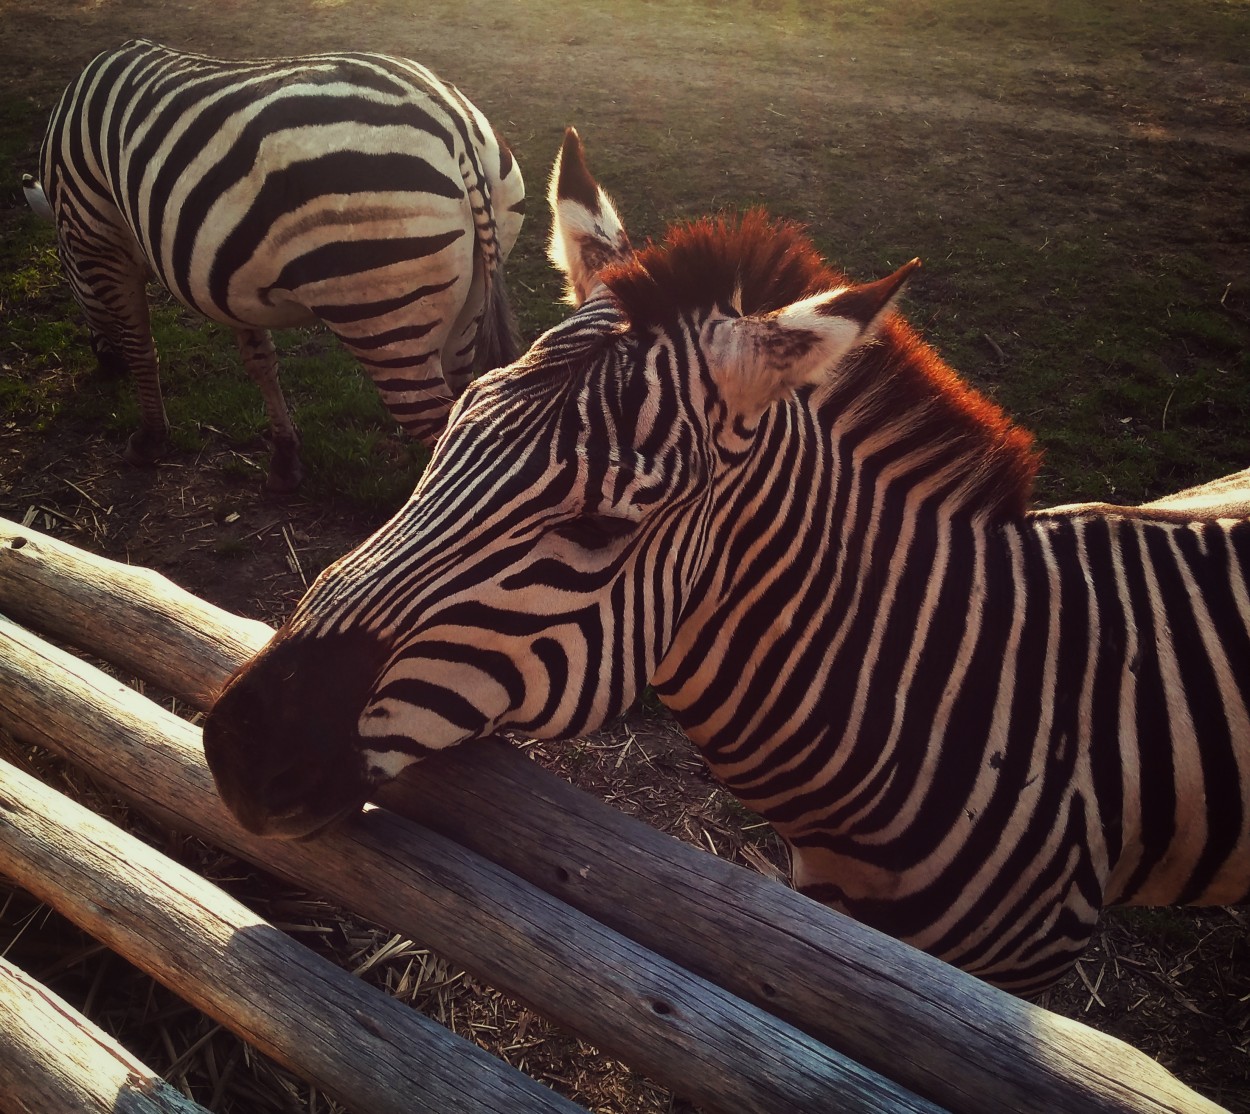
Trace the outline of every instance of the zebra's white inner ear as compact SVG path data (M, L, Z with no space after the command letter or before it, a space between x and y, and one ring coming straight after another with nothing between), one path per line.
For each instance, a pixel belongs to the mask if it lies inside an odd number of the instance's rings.
M566 277L565 300L575 306L581 305L599 284L599 274L610 264L626 257L631 249L626 231L608 195L592 177L585 163L582 145L575 129L569 127L553 167L548 193L553 220L548 252L550 260Z
M713 377L730 408L749 420L757 417L769 405L804 385L818 385L830 379L844 359L871 336L859 321L820 313L824 295L789 306L778 313L723 322L713 331L708 348L709 366Z
M798 301L775 313L715 322L706 345L712 374L729 406L749 420L756 418L767 406L804 385L819 385L831 381L848 357L873 338L911 274L921 265L915 259L886 278L869 284L838 288Z

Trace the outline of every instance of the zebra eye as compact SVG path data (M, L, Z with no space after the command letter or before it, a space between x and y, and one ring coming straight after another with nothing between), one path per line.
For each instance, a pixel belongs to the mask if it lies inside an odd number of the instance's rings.
M632 534L637 524L632 520L600 514L584 514L561 523L555 527L553 533L587 550L595 550L605 548L615 542Z

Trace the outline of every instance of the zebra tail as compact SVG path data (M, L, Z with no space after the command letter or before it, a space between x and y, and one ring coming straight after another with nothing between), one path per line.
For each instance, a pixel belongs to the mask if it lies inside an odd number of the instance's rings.
M41 185L31 174L23 174L22 179L23 192L28 203L35 214L42 219L53 221L54 217L53 210Z
M497 263L493 269L488 268L486 299L479 328L473 364L473 372L475 376L498 367L505 366L515 361L521 353L521 342L504 277L503 265Z

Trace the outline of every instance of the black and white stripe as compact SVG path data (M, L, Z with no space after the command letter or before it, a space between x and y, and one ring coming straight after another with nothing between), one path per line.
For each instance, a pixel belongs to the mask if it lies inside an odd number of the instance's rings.
M1007 521L978 520L933 494L916 496L924 471L828 493L838 533L832 540L821 526L821 497L786 508L779 497L751 508L776 523L767 540L749 530L716 531L723 545L760 547L758 559L737 564L719 601L691 612L685 653L667 658L654 684L729 789L772 822L792 848L794 881L802 891L1001 985L1025 993L1043 988L1081 953L1105 904L1225 904L1250 895L1250 721L1250 598L1250 520L1217 518L1171 520L1133 508L1058 510ZM775 459L799 467L780 448L794 433L774 430ZM735 501L724 509L726 524L743 509ZM855 465L868 472L876 465L867 453Z
M588 731L626 708L649 678L721 780L776 828L791 849L794 883L805 892L1008 989L1031 994L1053 981L1087 945L1100 910L1109 903L1233 903L1250 897L1250 471L1141 508L1090 505L1025 512L1035 461L1026 436L960 382L889 308L914 264L877 283L847 287L793 228L756 217L680 230L667 246L629 253L607 198L555 190L556 233L579 310L514 365L479 379L466 390L412 500L387 526L323 574L270 645L232 681L205 724L205 751L225 800L247 826L270 835L301 836L356 808L373 785L429 752L506 728L548 739ZM582 160L573 136L562 157Z
M242 61L217 60L134 40L93 60L54 109L41 152L42 187L56 219L59 254L102 364L129 368L137 378L143 420L128 455L148 460L159 450L167 428L143 287L150 271L185 305L236 330L244 362L263 392L277 445L271 483L286 488L299 481L297 439L278 382L269 328L322 321L366 367L390 412L410 434L432 443L444 425L450 402L474 371L508 363L515 355L501 268L519 233L525 197L521 174L509 151L482 115L460 92L414 61L365 53Z

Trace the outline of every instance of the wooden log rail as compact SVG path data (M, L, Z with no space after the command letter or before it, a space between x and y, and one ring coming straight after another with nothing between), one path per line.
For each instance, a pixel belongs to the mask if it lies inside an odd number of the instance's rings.
M265 922L205 880L9 764L0 761L0 871L267 1054L361 1111L402 1114L417 1110L437 1114L463 1108L467 1078L475 1092L470 1109L510 1113L521 1108L571 1114L575 1107L409 1008L360 981ZM41 1108L66 1112L79 1108L64 1102Z
M222 809L202 761L197 729L9 621L0 626L0 726L70 758L165 823L200 836L428 945L712 1111L946 1110L955 1111L1218 1111L1142 1053L1116 1039L1013 998L769 881L654 831L574 789L501 743L459 748L378 792L382 804L309 845L261 841L242 832ZM271 630L203 603L153 572L113 563L0 518L0 612L101 657L202 709L231 670L263 644Z
M13 964L0 957L0 1108L28 1111L71 1111L77 1114L207 1114L203 1107L188 1099L127 1052L122 1046Z

